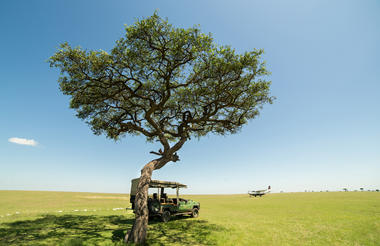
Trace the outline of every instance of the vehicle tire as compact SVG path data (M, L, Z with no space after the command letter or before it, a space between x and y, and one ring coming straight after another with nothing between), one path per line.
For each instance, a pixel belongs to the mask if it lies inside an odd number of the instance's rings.
M162 221L166 223L167 222L169 221L171 216L170 211L164 211L162 215L161 216Z
M191 215L191 217L196 218L197 218L199 214L199 210L197 208L193 208Z

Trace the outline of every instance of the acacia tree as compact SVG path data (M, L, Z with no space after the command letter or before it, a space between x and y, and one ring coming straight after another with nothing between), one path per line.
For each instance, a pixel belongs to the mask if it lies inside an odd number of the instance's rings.
M59 80L61 92L71 97L70 107L77 111L77 116L87 122L96 135L104 134L109 138L116 140L128 134L145 136L148 141L157 141L162 145L161 149L150 152L158 156L142 168L135 201L135 221L131 231L126 236L127 242L144 243L147 235L148 216L147 199L149 185L153 171L161 168L170 161L175 162L180 159L176 152L192 137L202 137L209 133L222 134L235 133L250 119L254 118L265 103L272 103L273 98L269 95L270 82L263 79L268 73L261 58L262 50L255 50L241 54L236 54L235 50L228 46L220 46L215 44L211 35L201 33L198 27L186 29L174 27L155 13L150 17L136 21L133 25L127 26L125 36L116 41L114 48L108 53L104 51L88 51L77 47L73 48L67 43L62 44L59 49L49 60L51 67L58 67L62 73Z

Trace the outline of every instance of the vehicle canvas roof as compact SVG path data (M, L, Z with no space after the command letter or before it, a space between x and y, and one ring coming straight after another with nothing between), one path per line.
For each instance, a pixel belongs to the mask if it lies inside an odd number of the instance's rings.
M187 188L187 185L176 182L169 181L151 180L150 185L149 183L149 188ZM138 183L140 178L135 178L137 179L132 179L131 194L132 195L134 195L136 192Z

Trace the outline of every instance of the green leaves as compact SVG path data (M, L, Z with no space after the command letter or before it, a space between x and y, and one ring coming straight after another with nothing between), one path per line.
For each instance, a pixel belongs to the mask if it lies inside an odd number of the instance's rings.
M168 142L183 142L192 136L201 137L211 132L219 134L234 133L251 119L257 116L261 107L266 103L272 103L273 98L269 94L270 83L262 78L269 74L261 57L263 50L255 50L239 54L229 46L219 46L214 43L210 34L203 34L198 27L186 29L174 27L155 13L150 17L137 21L132 25L125 27L126 32L125 36L116 41L115 47L109 52L103 51L86 51L79 47L73 48L68 43L63 43L58 50L49 60L51 66L61 69L60 86L62 93L71 96L70 107L75 109L79 118L87 120L95 134L105 134L110 138L117 139L125 134L143 134L150 140L158 140L168 149Z

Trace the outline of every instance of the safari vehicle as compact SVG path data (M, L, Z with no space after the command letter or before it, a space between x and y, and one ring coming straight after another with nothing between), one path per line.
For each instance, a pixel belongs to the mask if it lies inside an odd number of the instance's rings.
M148 188L157 188L157 193L153 193L152 196L148 196L148 200L149 218L157 217L161 218L164 223L170 220L171 216L184 215L189 215L193 217L198 217L200 208L200 203L192 200L188 199L179 198L179 188L187 188L186 185L175 182L163 181L155 180L151 180ZM130 201L132 205L132 208L135 212L135 199L139 178L131 180L131 184ZM165 188L176 189L176 198L169 198L165 192Z

